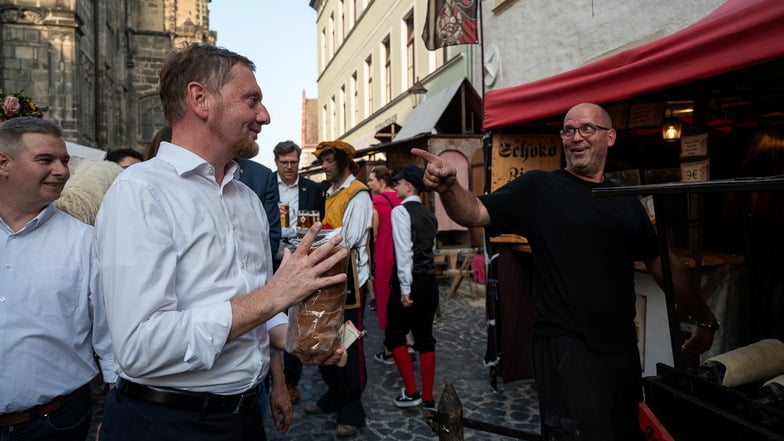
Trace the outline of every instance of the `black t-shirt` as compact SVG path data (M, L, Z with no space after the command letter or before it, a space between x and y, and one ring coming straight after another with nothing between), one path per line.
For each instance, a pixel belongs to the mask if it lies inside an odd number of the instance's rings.
M480 196L490 215L493 231L527 236L533 252L533 287L535 299L534 333L538 335L569 335L583 338L590 347L603 352L627 351L636 343L633 319L635 315L634 260L649 260L659 254L655 231L639 199L635 197L592 197L592 188L616 186L610 182L596 184L584 181L563 170L553 172L529 171L491 194Z

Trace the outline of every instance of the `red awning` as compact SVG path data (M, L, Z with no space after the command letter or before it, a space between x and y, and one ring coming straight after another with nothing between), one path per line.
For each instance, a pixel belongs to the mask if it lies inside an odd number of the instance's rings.
M493 90L485 93L483 130L512 126L565 113L572 105L583 102L606 103L624 99L734 70L784 56L784 0L728 0L713 12L691 26L659 40L637 47L558 75L513 87Z

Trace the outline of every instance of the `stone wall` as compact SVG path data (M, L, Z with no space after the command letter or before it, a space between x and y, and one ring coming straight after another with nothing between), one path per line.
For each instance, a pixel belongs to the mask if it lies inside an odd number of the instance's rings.
M165 124L157 92L159 70L165 54L173 47L187 41L215 42L216 34L209 30L208 0L0 0L0 89L11 91L24 90L38 105L51 107L46 117L63 125L67 140L108 150L129 147L143 151L155 132Z

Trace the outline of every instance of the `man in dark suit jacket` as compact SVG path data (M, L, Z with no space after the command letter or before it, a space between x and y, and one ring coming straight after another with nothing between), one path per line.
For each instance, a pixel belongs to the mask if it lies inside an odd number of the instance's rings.
M235 159L240 168L240 180L254 191L260 199L267 215L269 224L270 234L269 233L272 256L276 255L278 250L281 238L281 221L278 206L278 199L277 186L275 174L271 169L255 161L244 159Z
M289 206L289 226L282 228L282 234L284 239L296 236L298 226L297 219L297 214L305 210L319 211L319 221L324 215L324 196L320 184L299 175L299 163L302 150L294 141L284 141L277 144L273 151L277 168L277 187L278 201ZM290 397L293 404L299 402L299 393L297 386L301 376L302 368L302 363L295 355L284 353L284 373ZM283 255L279 251L278 258Z
M323 218L324 210L324 196L320 184L299 175L299 163L302 149L292 141L284 141L277 144L273 151L277 168L277 183L278 199L281 203L288 204L290 216L289 227L283 229L283 237L295 237L298 225L296 214L304 210L319 211L319 219Z

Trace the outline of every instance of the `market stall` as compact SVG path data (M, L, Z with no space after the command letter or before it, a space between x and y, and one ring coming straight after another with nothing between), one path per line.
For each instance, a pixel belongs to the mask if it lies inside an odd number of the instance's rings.
M528 170L561 168L559 129L564 114L574 103L596 102L609 110L619 138L608 159L609 177L627 185L672 183L693 183L776 175L784 171L784 86L779 78L784 67L784 2L776 0L729 0L697 23L677 33L553 77L513 87L486 92L483 128L492 136L487 190L492 190ZM715 346L716 351L771 335L781 335L784 330L769 310L781 301L780 276L770 268L782 264L780 250L784 248L782 197L768 191L684 193L665 201L659 211L649 202L652 217L666 211L680 220L667 235L670 244L691 267L695 285L717 298L733 301L719 306L737 318ZM530 326L521 326L532 314L525 238L501 236L489 239L498 255L489 279L497 277L501 293L494 309L514 315L501 319L499 335L502 357L501 375L506 382L530 376L529 346ZM639 271L637 280L641 326L641 351L647 376L654 373L656 362L680 363L672 348L679 332L671 330L667 300L646 272ZM742 294L746 278L757 277L760 287L753 300ZM665 139L670 122L679 129L676 137ZM752 222L748 238L739 233L744 221ZM749 260L747 243L757 256ZM748 219L738 215L747 207ZM700 360L683 360L691 366Z

